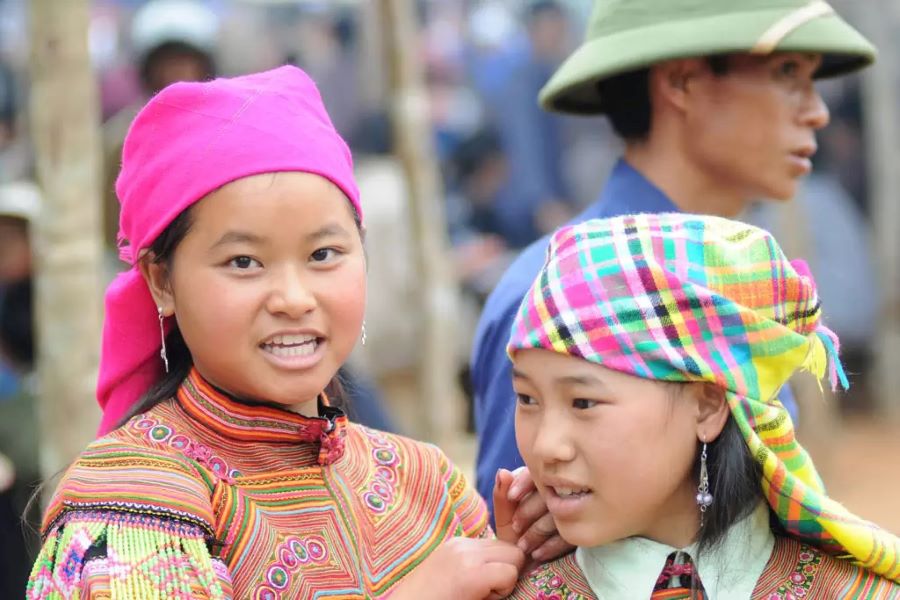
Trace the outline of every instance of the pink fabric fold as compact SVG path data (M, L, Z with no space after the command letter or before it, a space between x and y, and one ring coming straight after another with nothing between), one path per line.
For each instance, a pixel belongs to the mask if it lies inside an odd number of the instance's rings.
M101 436L119 424L144 393L159 379L163 372L157 310L146 284L134 265L142 250L147 249L178 215L211 192L232 181L255 174L294 171L314 173L329 179L343 191L362 220L362 214L349 148L334 128L313 81L299 68L285 66L264 73L199 83L176 83L157 93L134 119L124 143L122 168L115 187L122 206L120 220L120 254L133 268L117 276L106 292L104 324L97 397L104 414L98 431Z

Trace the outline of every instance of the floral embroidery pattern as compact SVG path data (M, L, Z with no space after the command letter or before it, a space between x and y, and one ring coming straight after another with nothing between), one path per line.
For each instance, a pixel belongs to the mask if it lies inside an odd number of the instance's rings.
M786 581L774 592L767 596L766 600L799 600L807 597L813 581L823 557L807 546L803 546L799 553L797 565Z
M561 577L551 569L550 565L544 565L533 573L530 578L530 582L538 592L534 600L585 600L585 597L569 590Z
M220 457L214 454L208 447L193 440L184 435L177 433L170 427L162 424L151 418L144 417L132 420L131 427L152 442L166 445L185 456L210 469L214 475L224 480L228 483L234 483L234 479L241 476L240 472L234 469L230 469L225 461Z
M324 538L320 536L310 536L303 539L291 535L277 547L275 554L279 559L267 569L264 578L264 582L257 586L252 598L260 600L277 600L282 598L282 592L290 587L291 581L302 566L312 564L323 564L328 562L329 552Z
M372 451L372 457L376 465L374 475L367 489L363 494L362 498L366 506L378 515L384 513L394 501L395 486L398 481L398 468L400 464L399 457L396 447L385 438L376 432L370 430L366 430L367 435L374 447Z

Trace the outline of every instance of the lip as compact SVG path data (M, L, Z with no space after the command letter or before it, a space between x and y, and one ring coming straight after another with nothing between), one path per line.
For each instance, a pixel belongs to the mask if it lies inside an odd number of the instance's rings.
M814 142L796 148L789 153L789 160L791 163L801 175L809 174L812 170L812 157L817 153L817 146Z
M258 344L259 346L269 343L277 337L282 336L299 335L312 336L321 339L325 337L324 334L317 330L308 328L302 329L291 329L278 331L261 340Z
M297 329L280 331L269 336L259 343L257 348L267 362L279 370L301 371L313 368L323 359L325 348L328 341L320 332L310 329ZM266 350L263 346L279 336L296 335L312 336L316 338L316 348L312 354L292 356L278 356Z
M569 480L558 478L549 478L541 481L540 485L543 489L548 511L556 518L565 519L571 519L577 517L581 512L585 510L593 495L593 491L578 496L562 497L557 494L554 488L559 487L563 487L577 489L590 487L584 485L575 483Z

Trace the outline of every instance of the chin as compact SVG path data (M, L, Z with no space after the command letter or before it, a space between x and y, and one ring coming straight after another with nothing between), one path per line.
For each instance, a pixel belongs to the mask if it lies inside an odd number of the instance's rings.
M606 530L602 525L596 524L588 524L577 522L562 523L555 520L560 536L563 540L572 545L580 547L589 547L602 546L627 536L615 532Z

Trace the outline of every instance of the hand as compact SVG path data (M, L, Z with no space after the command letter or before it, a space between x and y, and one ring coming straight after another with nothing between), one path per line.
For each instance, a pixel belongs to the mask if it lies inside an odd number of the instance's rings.
M425 597L431 600L496 600L507 596L512 593L525 560L524 554L515 546L499 540L454 537L445 542L408 575L402 581L390 596L390 600L420 600Z
M554 559L573 550L574 546L570 545L561 538L543 499L537 491L533 480L527 467L521 467L513 472L503 469L498 470L493 496L496 533L498 538L517 545L531 559L526 569L530 570L538 563Z

